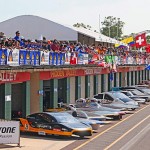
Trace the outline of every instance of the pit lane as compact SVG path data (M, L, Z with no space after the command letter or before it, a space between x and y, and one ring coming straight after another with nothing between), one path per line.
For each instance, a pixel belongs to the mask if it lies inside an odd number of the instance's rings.
M78 140L64 148L62 150L106 150L115 150L120 149L125 147L123 146L131 140L135 140L134 139L143 128L150 124L150 115L149 117L150 111L150 105L148 104L146 105L141 105L141 108L133 112L133 114L129 114L125 115L123 119L120 121L113 121L111 124L101 127L97 133L94 133L92 137L88 139ZM136 141L133 146L131 143L128 143L132 145L129 147L133 149L134 146L136 146L137 141ZM147 148L149 148L148 145L149 145L147 142ZM142 138L141 137L137 139L139 140ZM149 135L143 135L146 137ZM135 148L138 149L139 149L139 147ZM143 150L147 150L146 148ZM142 145L145 143L141 144Z

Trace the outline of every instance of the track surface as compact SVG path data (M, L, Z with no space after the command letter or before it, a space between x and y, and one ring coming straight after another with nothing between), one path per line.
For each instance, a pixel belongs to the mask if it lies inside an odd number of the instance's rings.
M150 146L149 142L150 136L150 104L146 104L148 105L144 105L139 109L133 112L133 114L128 114L120 121L113 121L111 124L101 127L97 133L94 133L92 137L84 139L79 139L62 149L63 150L134 150L132 149L141 150L150 150Z

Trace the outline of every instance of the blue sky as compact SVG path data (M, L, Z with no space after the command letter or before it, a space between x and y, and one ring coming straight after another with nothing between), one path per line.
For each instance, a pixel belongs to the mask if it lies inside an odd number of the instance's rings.
M79 22L83 22L85 24L91 25L94 29L98 30L99 28L99 15L100 13L100 17L102 22L104 18L105 17L110 15L116 17L121 18L121 20L125 22L124 33L125 34L135 33L146 30L149 30L150 28L149 10L150 6L150 0L142 0L144 1L138 0L52 0L0 0L0 22L16 16L23 15L34 15L43 17L48 19L62 24L71 26L75 23Z

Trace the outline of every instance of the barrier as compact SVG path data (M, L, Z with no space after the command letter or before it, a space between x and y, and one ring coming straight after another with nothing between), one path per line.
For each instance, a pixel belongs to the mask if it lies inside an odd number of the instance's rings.
M18 144L19 147L20 145L20 122L18 121L10 121L0 120L0 144Z
M58 52L48 51L32 50L28 50L20 49L22 50L16 49L11 50L9 49L0 49L0 65L18 66L27 65L35 66L48 65L57 65L55 66L64 65L73 65L77 64L81 65L92 64L101 64L101 62L105 62L106 64L110 64L114 63L117 65L137 65L150 63L150 59L144 56L127 56L119 55L115 56L109 55L102 56L99 54L78 53L76 52ZM110 65L106 65L104 66L108 66Z

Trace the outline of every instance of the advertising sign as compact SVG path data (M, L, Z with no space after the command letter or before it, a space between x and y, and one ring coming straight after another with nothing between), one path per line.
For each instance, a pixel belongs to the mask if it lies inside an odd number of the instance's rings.
M85 56L81 53L78 54L78 59L77 60L78 64L83 64L84 57Z
M0 65L6 65L7 61L7 49L0 49Z
M26 50L20 50L19 53L19 64L21 65L25 65L26 57Z
M68 65L70 64L70 61L71 53L67 52L65 54L65 64Z
M12 50L8 49L7 52L7 64L11 66L19 66L19 50L18 49L14 49Z
M49 51L41 51L40 56L40 65L49 65Z
M20 125L19 121L8 121L0 120L0 144L20 144Z
M84 58L83 56L83 64L88 64L88 54L83 54Z

